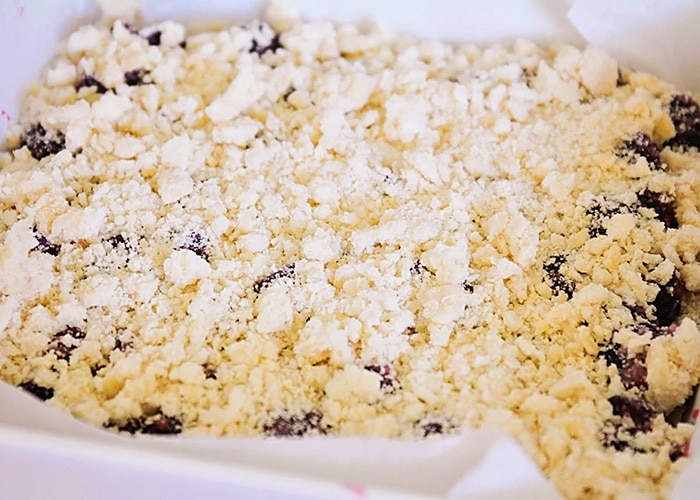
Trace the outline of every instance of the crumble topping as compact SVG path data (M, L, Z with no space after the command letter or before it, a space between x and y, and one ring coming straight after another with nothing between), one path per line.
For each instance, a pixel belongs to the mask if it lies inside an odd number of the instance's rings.
M330 434L425 438L479 426L496 426L514 436L566 497L665 496L684 463L692 427L674 417L700 381L700 337L695 295L700 289L700 108L693 97L652 76L623 69L601 49L560 45L544 48L524 40L486 47L419 40L380 28L303 22L281 7L246 25L192 33L172 20L139 29L123 20L80 28L63 43L37 83L30 86L21 117L0 156L0 376L52 405L94 424L127 433L287 436Z

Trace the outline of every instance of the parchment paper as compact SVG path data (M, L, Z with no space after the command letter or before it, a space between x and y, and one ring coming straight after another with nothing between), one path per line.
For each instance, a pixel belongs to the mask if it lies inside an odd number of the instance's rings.
M15 491L28 496L124 498L134 494L178 498L206 495L207 499L232 497L321 498L414 496L500 499L513 498L554 499L560 497L513 440L493 430L467 431L459 436L416 442L386 440L327 438L296 440L161 438L149 436L130 438L89 427L57 411L14 388L0 382L0 483L4 491ZM318 0L297 0L297 5L304 18L346 21L376 20L398 31L445 40L487 43L527 36L541 42L566 41L581 46L585 40L608 49L623 65L656 73L685 89L700 90L699 42L694 43L694 26L700 25L700 3L690 0L663 2L620 0L614 3L601 0L507 0L478 2L417 0L333 2ZM56 42L84 21L96 19L99 10L91 0L3 0L0 4L0 62L4 71L0 83L0 145L7 126L15 120L23 86L38 75L43 63L52 54ZM139 0L146 22L171 18L195 22L251 17L261 10L261 1L173 1ZM700 485L700 460L694 459L679 481L672 498L693 498Z

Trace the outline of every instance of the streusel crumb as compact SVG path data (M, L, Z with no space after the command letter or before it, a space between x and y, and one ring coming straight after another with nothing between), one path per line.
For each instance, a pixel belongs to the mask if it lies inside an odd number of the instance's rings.
M64 41L40 78L28 90L20 120L11 130L0 160L0 375L6 380L85 421L126 433L286 436L329 434L422 438L490 425L512 433L567 498L664 497L685 461L692 428L676 416L700 380L700 342L694 296L700 289L700 108L693 97L652 76L623 69L602 50L559 45L543 48L528 41L482 47L415 39L377 28L302 21L274 9L268 19L195 33L172 21L139 28L126 21L81 27Z

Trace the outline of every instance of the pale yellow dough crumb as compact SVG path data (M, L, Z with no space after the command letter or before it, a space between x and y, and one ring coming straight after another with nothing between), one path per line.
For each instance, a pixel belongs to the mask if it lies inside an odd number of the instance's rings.
M302 22L289 3L268 10L267 20L194 33L172 20L139 29L120 21L82 27L68 37L29 92L0 160L0 376L84 420L120 431L214 436L331 434L418 438L491 425L512 433L567 498L664 497L687 459L681 457L693 427L664 416L685 402L700 379L700 340L692 298L700 289L700 162L696 149L680 144L679 104L700 123L700 112L670 84L620 68L603 50L559 45L544 49L528 41L482 47L419 40L377 28ZM132 3L104 2L110 18L125 16Z

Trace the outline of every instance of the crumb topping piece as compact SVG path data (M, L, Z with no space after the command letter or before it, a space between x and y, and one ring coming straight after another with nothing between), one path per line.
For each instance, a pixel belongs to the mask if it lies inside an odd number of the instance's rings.
M567 498L665 497L682 466L693 428L676 417L700 381L700 334L697 327L700 284L700 110L695 97L649 75L621 69L603 50L559 45L544 48L526 40L483 47L416 39L375 26L304 22L279 5L260 21L195 32L172 20L142 27L116 19L109 25L86 25L71 34L29 92L0 160L0 376L52 406L115 432L280 438L322 435L433 439L471 427L494 426L513 435Z

